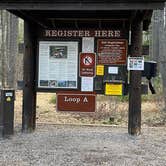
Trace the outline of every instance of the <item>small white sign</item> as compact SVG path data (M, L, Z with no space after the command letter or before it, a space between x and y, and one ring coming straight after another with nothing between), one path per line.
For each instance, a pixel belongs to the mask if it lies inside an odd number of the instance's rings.
M5 96L8 97L12 97L13 95L13 93L12 92L9 92L5 93Z
M128 61L127 68L129 70L144 70L144 57L128 57Z
M82 52L85 53L93 53L94 51L94 37L83 37L82 40Z
M108 67L108 73L111 74L118 74L118 67Z
M88 92L92 92L93 90L93 77L82 77L81 80L81 91Z

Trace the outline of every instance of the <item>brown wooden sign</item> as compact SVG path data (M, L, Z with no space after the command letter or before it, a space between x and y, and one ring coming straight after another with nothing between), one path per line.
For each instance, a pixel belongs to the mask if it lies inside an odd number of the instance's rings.
M78 92L64 91L66 92L58 92L57 95L57 111L63 111L80 112L95 112L96 100L96 94L92 93Z
M123 39L99 39L97 43L98 59L98 64L117 64L126 64L127 56L127 40Z
M80 53L80 76L83 77L83 76L86 77L94 77L95 75L96 58L96 54L94 53Z

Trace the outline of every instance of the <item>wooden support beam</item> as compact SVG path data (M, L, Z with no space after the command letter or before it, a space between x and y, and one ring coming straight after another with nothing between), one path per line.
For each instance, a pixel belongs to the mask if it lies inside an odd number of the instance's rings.
M28 22L24 22L24 41L25 45L24 62L24 74L23 81L24 79L23 98L23 105L22 124L22 131L25 132L30 132L34 130L35 129L36 117L36 99L35 82L35 78L36 60L36 56L35 51L36 43L35 30L35 26Z
M141 71L130 71L130 81L129 100L129 112L128 129L128 133L132 135L139 135L141 132ZM141 20L137 19L136 19L132 22L131 29L131 56L134 57L138 57L142 56L142 33L143 23Z
M33 2L29 3L28 1L20 3L15 1L15 2L10 3L6 2L0 2L0 9L15 10L57 10L67 10L74 11L72 10L78 11L82 10L83 11L92 11L101 10L105 11L112 10L139 10L139 9L143 10L153 9L151 10L159 9L163 9L164 7L164 0L156 2L149 2L149 0L148 1L140 2L134 2L136 3L128 2L122 2L104 3L100 3L93 1L96 3L80 3L80 1L74 2L60 2L56 3L56 2L53 3L52 1L47 3L37 3Z

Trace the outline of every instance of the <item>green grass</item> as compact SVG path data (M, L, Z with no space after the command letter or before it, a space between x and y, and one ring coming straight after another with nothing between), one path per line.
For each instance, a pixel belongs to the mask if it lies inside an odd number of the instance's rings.
M52 96L50 100L49 101L50 104L56 104L56 96Z

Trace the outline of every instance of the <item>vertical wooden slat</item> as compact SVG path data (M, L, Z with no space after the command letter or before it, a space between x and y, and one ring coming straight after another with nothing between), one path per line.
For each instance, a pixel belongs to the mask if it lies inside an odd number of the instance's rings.
M132 135L139 135L141 132L141 71L130 71L130 82L129 101L129 112L128 129L128 133ZM142 32L143 24L141 20L137 19L136 19L132 22L131 29L131 56L134 57L138 57L142 56Z
M22 131L25 132L30 132L34 130L35 129L36 119L36 100L35 81L35 74L36 64L35 47L37 47L36 44L35 39L36 41L35 34L35 27L33 24L26 22L24 24L24 41L25 45L24 62L24 74L23 78L24 82L23 95L23 106L22 125Z

